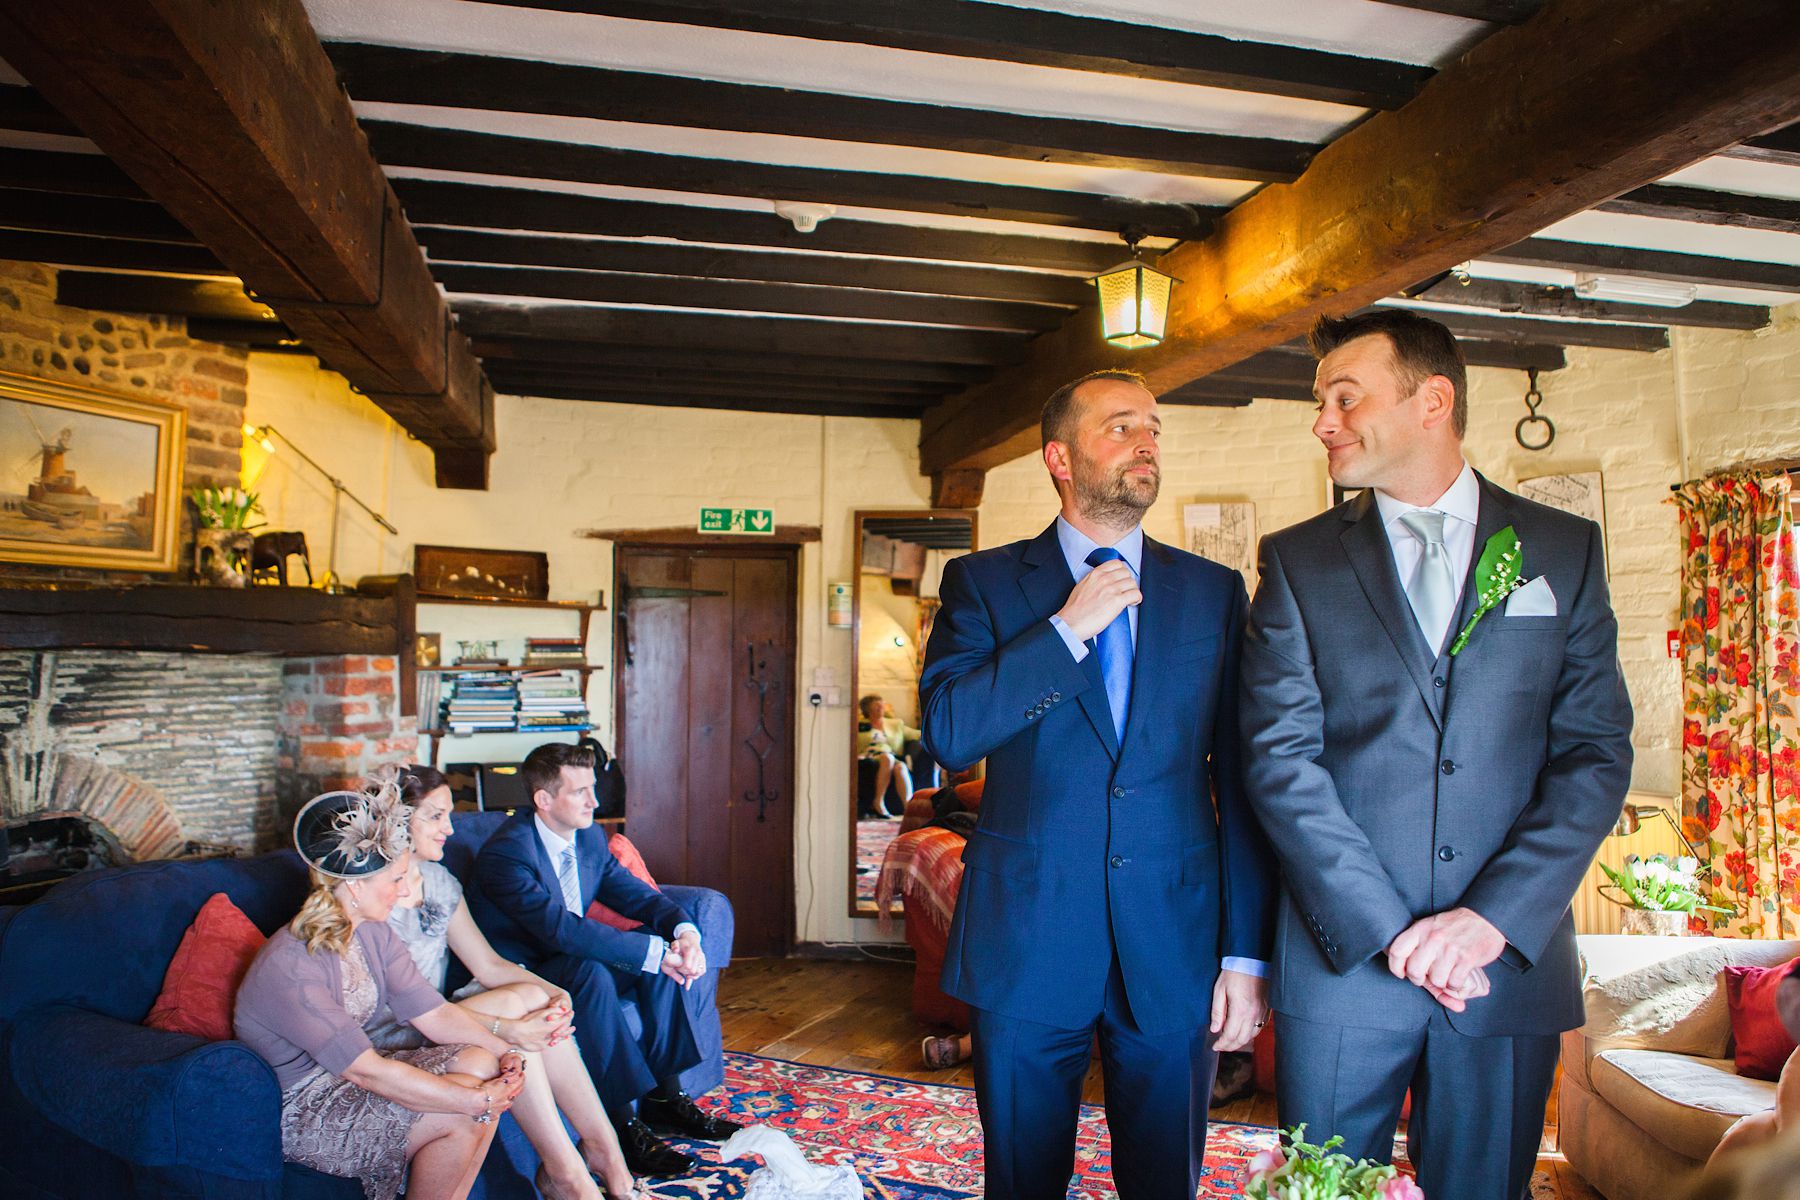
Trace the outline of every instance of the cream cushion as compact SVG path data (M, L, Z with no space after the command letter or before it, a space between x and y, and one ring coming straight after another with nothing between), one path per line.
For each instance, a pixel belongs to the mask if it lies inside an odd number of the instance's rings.
M1584 1033L1591 1047L1636 1047L1707 1059L1722 1059L1730 1056L1731 1020L1720 980L1725 967L1733 965L1774 966L1800 955L1800 942L1689 937L1599 936L1582 937L1581 948L1586 968Z
M1732 1060L1640 1049L1616 1048L1602 1051L1587 1064L1593 1090L1639 1128L1671 1150L1695 1161L1705 1161L1729 1127L1741 1117L1773 1108L1777 1096L1775 1083L1737 1076Z

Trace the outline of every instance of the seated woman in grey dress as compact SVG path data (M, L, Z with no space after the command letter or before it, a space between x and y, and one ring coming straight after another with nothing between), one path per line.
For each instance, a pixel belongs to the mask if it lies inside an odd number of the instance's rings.
M281 1127L284 1158L330 1174L360 1179L366 1200L393 1200L410 1166L409 1200L460 1200L467 1196L490 1143L497 1115L508 1109L524 1084L524 1062L507 1043L428 984L385 921L396 900L406 896L411 859L407 826L409 813L392 778L378 792L330 792L307 803L295 821L295 845L310 867L313 888L295 919L271 937L246 975L234 1008L235 1035L273 1066L282 1094ZM397 1053L378 1053L365 1030L389 1010L436 1044Z
M416 765L399 774L402 795L411 805L410 829L415 884L387 917L388 925L406 945L424 978L441 991L445 985L449 953L453 952L475 978L452 998L503 1040L526 1054L526 1084L512 1111L543 1162L535 1184L547 1200L600 1200L592 1175L602 1178L607 1195L623 1200L636 1194L636 1184L572 1035L570 1001L561 990L494 951L469 914L458 879L441 865L444 844L452 834L450 789L440 771ZM420 1045L419 1033L389 1015L370 1035L377 1047L405 1048ZM559 1111L567 1116L580 1138L579 1147L571 1141Z

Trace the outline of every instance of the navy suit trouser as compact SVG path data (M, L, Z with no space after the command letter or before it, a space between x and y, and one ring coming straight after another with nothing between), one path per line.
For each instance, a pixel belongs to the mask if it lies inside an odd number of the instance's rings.
M1073 1170L1081 1092L1096 1034L1099 1040L1114 1181L1121 1200L1194 1200L1204 1156L1207 1114L1216 1061L1207 1030L1146 1035L1133 1020L1116 956L1110 971L1101 1013L1078 1029L1061 1029L972 1007L973 1064L984 1137L986 1200L1066 1200Z
M605 1108L616 1126L633 1115L632 1104L657 1086L702 1061L683 1002L683 989L667 975L625 971L591 959L559 954L535 968L542 977L569 992L577 1045ZM643 1030L634 1037L621 1003L622 996L633 998Z

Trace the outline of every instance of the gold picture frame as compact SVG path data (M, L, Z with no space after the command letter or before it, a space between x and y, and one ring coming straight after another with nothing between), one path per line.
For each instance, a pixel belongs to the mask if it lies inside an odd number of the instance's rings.
M170 404L0 371L0 561L99 569L172 572L178 565L186 411Z

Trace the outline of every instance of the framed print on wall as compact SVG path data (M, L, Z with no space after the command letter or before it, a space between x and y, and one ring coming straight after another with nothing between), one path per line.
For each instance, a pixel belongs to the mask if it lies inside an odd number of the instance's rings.
M84 568L169 572L175 570L179 546L186 412L178 406L0 371L0 560Z

